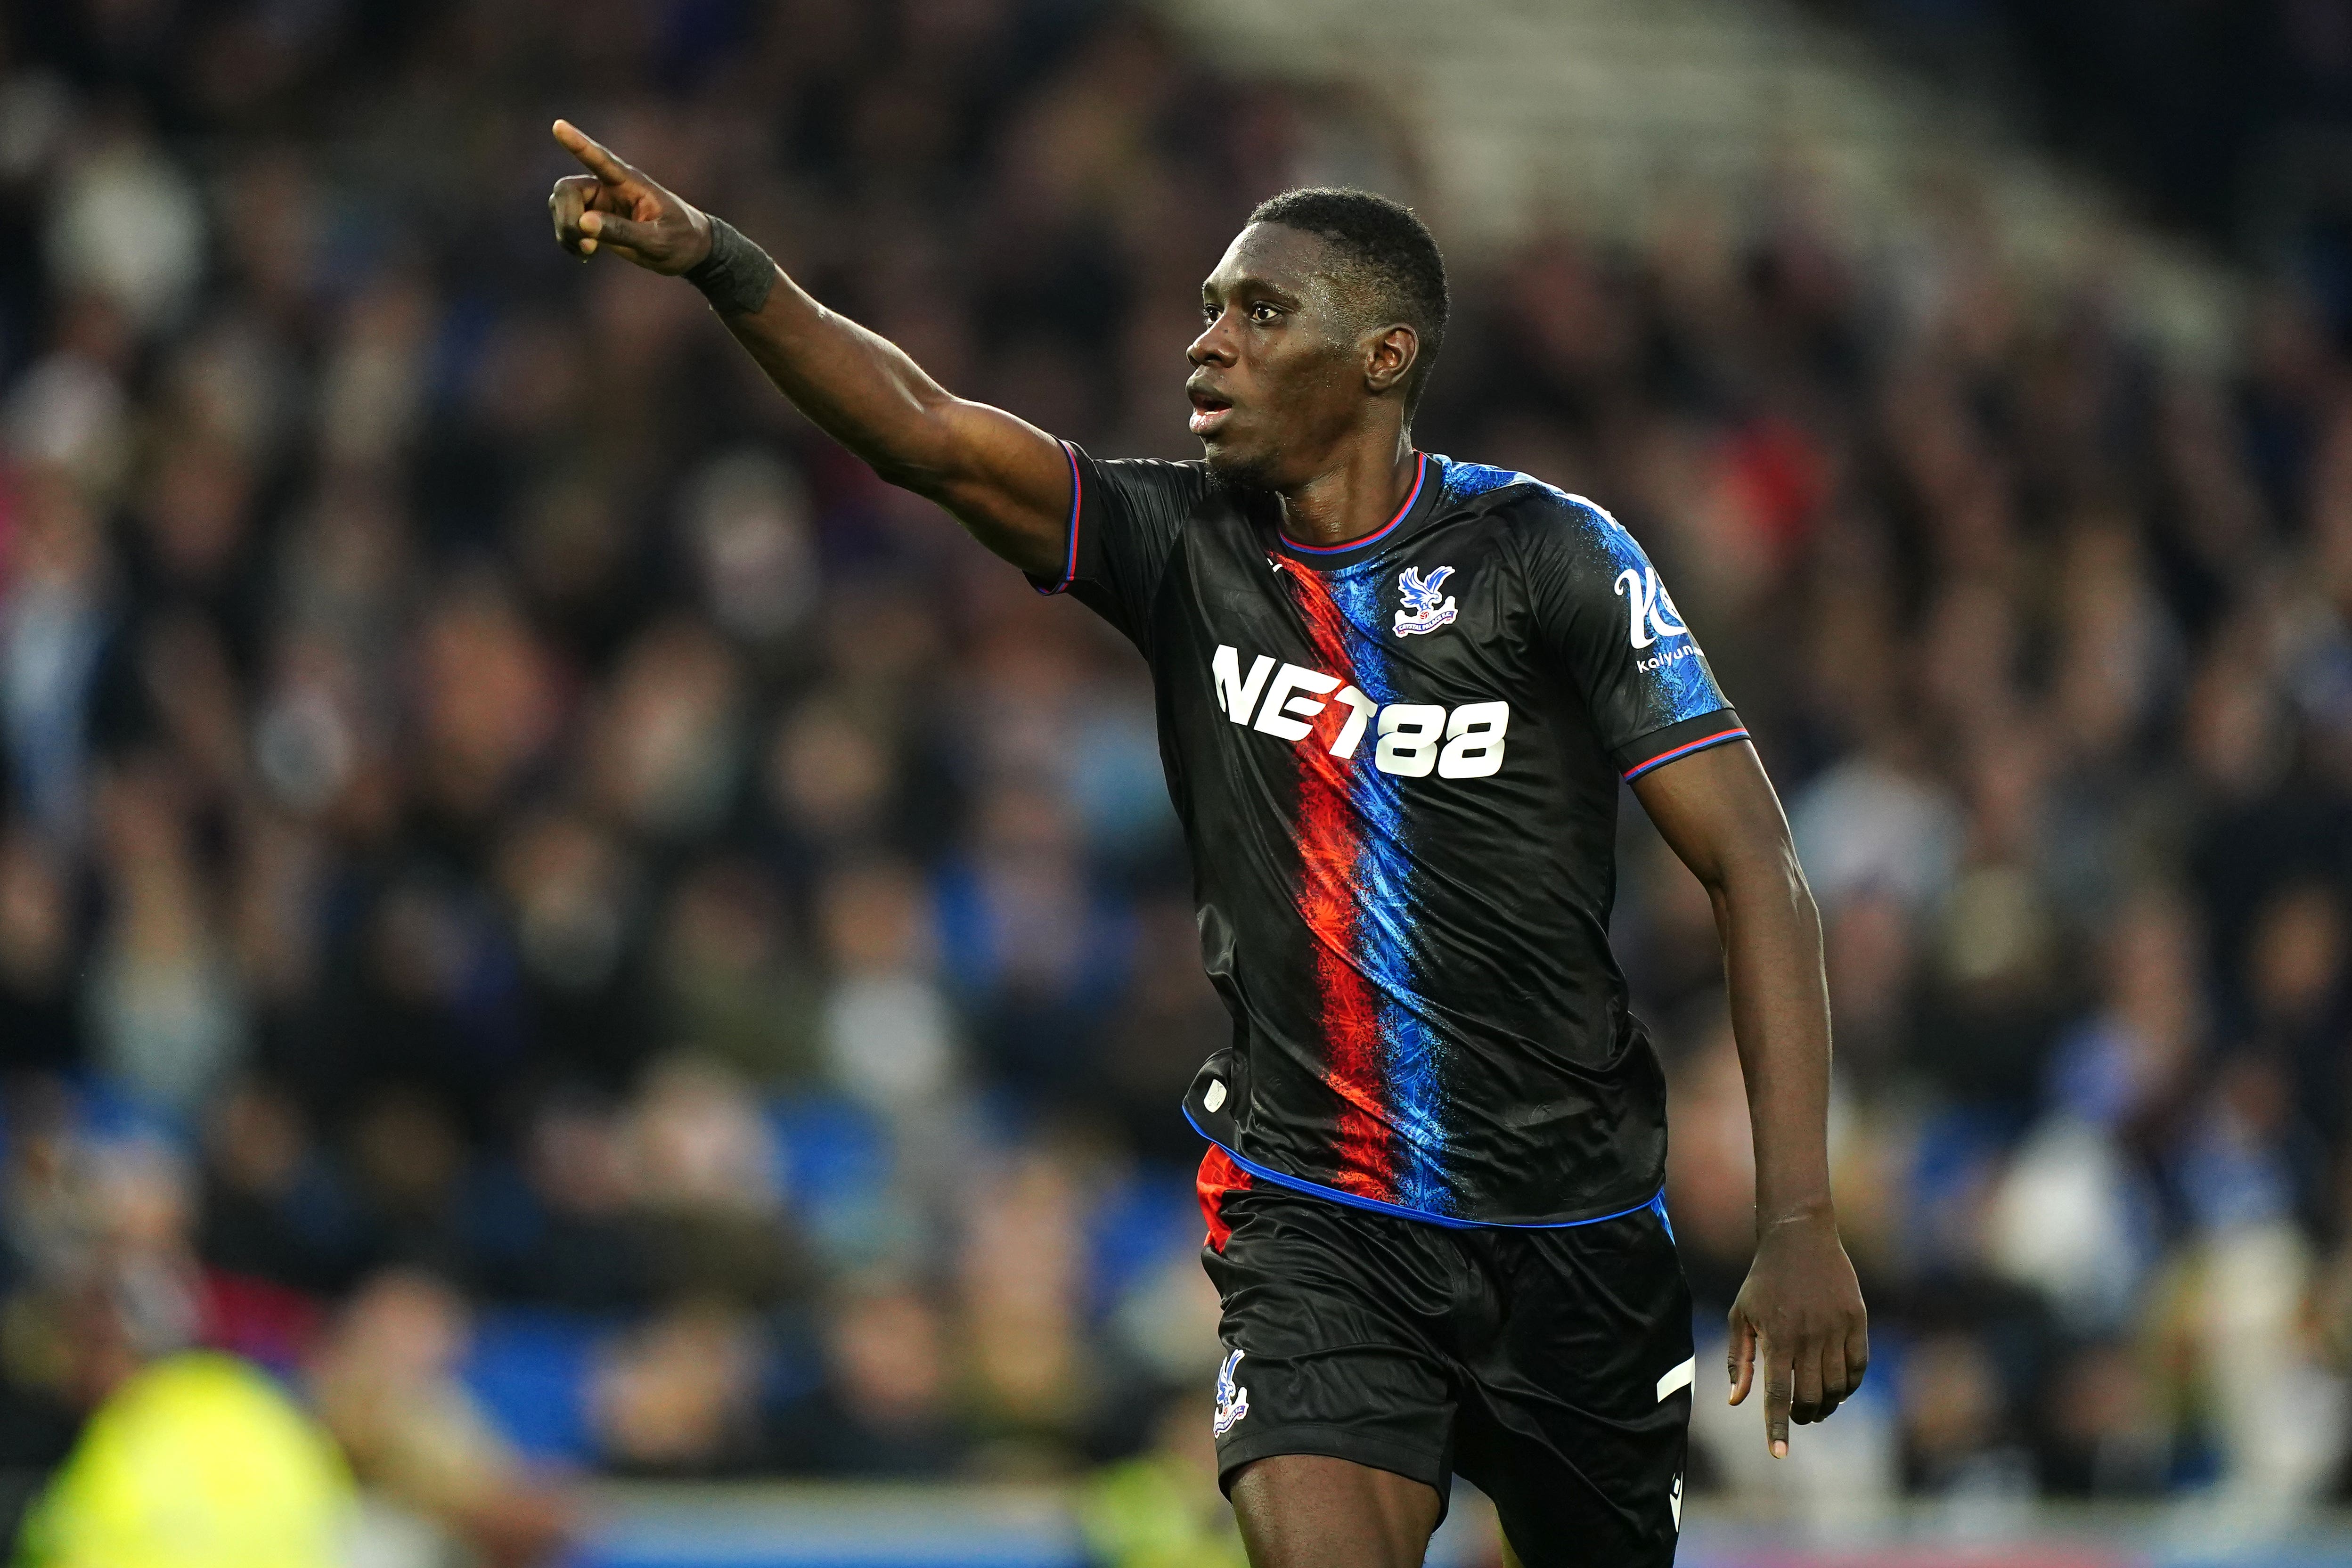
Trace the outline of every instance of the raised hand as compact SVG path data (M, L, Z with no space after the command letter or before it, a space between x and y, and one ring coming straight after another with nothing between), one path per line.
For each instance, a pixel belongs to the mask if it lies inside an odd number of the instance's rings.
M548 206L558 243L584 260L605 249L656 273L682 276L704 295L721 325L751 354L776 387L817 425L889 479L939 502L995 553L1040 578L1063 572L1072 534L1076 458L1051 437L1004 411L954 396L930 379L894 344L820 305L790 279L752 240L664 188L568 121L557 121L552 134L588 171L556 182Z
M1866 1315L1855 1275L1831 1221L1807 1215L1768 1226L1760 1237L1751 1268L1729 1315L1730 1404L1745 1401L1761 1363L1766 1436L1772 1455L1786 1458L1790 1425L1822 1421L1861 1384L1868 1362Z
M584 260L604 249L656 273L677 276L700 263L710 249L710 223L706 215L667 190L565 120L553 124L553 136L591 172L557 180L548 202L558 243Z

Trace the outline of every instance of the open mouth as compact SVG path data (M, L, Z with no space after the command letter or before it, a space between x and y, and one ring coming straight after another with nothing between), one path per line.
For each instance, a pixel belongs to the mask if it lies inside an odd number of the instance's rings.
M1205 389L1187 389L1193 410L1189 421L1189 428L1195 436L1206 436L1216 430L1232 412L1231 402Z

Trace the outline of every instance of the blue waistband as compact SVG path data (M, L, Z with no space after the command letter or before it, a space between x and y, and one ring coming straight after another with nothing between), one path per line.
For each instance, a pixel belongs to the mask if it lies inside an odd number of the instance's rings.
M1656 1213L1671 1241L1674 1235L1662 1188L1647 1201L1612 1213L1575 1220L1553 1222L1488 1222L1465 1219L1365 1197L1276 1171L1251 1160L1214 1138L1200 1126L1189 1105L1182 1108L1187 1121L1200 1135L1224 1152L1241 1169L1256 1178L1297 1192L1366 1211L1454 1229L1551 1229L1572 1228L1620 1218L1647 1210Z

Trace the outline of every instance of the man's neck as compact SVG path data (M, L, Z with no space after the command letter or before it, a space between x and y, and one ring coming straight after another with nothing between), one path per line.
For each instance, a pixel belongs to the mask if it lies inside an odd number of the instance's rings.
M1282 511L1282 532L1296 542L1322 549L1344 544L1374 534L1394 518L1412 489L1419 462L1407 431L1400 431L1391 443L1361 443L1342 457L1337 464L1302 484L1278 492Z

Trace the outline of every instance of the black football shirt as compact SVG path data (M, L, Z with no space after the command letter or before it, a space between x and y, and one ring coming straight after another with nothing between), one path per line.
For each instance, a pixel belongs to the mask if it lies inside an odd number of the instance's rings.
M1163 767L1191 852L1204 963L1234 1020L1234 1040L1201 1071L1184 1110L1211 1141L1202 1194L1262 1180L1445 1225L1575 1224L1647 1205L1662 1184L1665 1142L1664 1076L1607 942L1620 780L1746 734L1638 542L1602 509L1522 474L1421 454L1412 494L1385 528L1336 550L1286 541L1274 498L1226 485L1199 463L1098 459L1068 447L1076 490L1066 570L1040 589L1070 592L1131 638L1151 666Z

